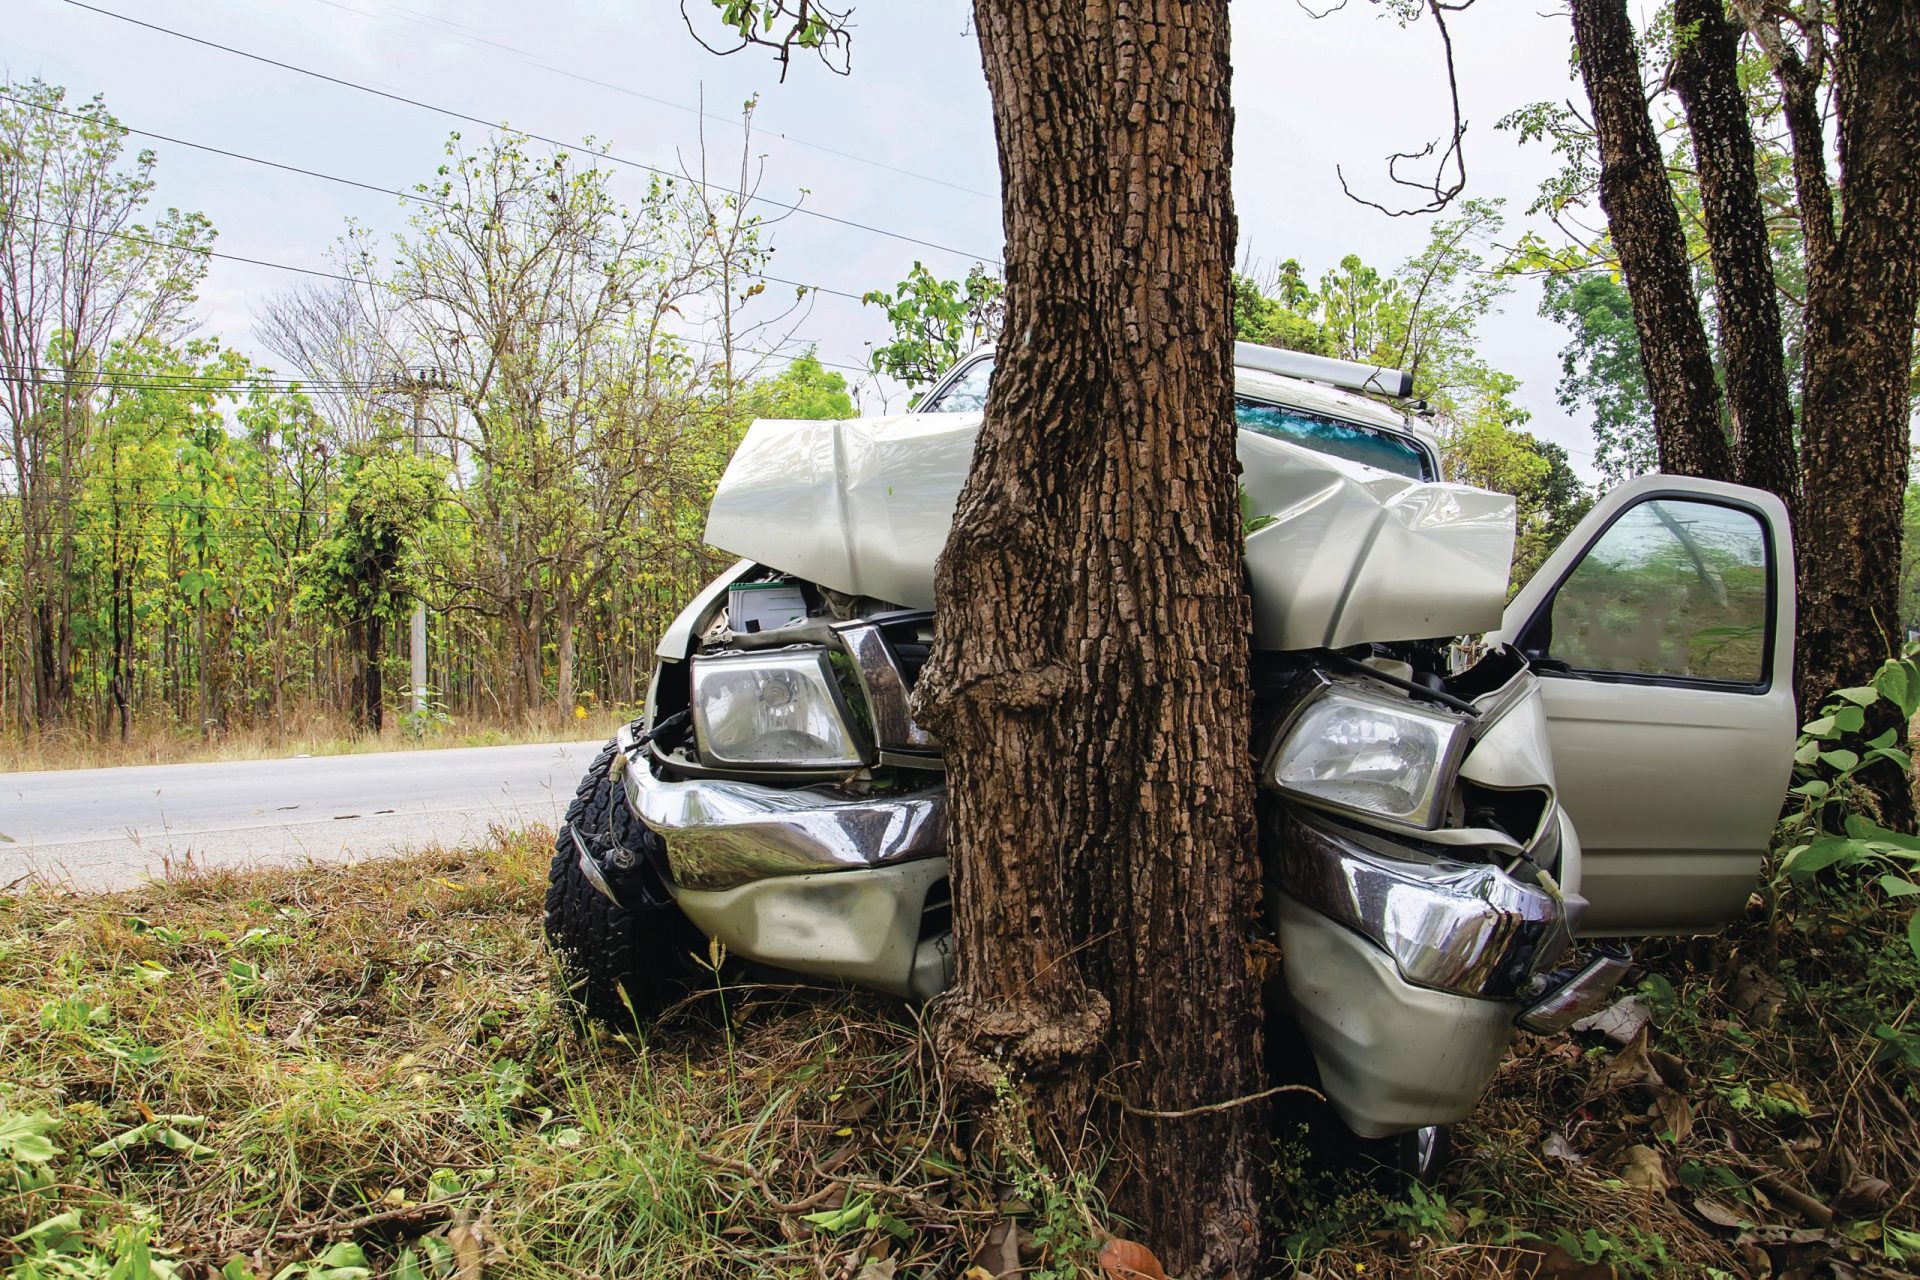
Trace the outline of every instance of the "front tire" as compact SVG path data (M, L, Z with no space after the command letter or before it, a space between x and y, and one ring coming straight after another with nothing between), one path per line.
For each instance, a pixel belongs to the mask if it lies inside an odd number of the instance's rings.
M635 819L612 776L616 747L611 742L600 751L581 780L556 839L546 898L544 929L547 943L557 962L564 994L586 1018L623 1030L643 1029L689 994L697 971L691 952L702 944L695 930L660 887L651 860L658 837ZM581 867L576 832L622 901L611 902ZM617 868L608 857L618 849L632 855L628 868Z
M1436 1189L1453 1155L1452 1131L1450 1126L1432 1125L1382 1138L1361 1141L1363 1157L1374 1162L1382 1190L1388 1194L1406 1197L1415 1185L1427 1190Z

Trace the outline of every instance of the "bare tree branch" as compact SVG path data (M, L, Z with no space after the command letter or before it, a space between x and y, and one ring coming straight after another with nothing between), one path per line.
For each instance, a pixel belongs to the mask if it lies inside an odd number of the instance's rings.
M1432 16L1442 40L1452 113L1452 127L1443 150L1437 138L1416 151L1396 152L1387 157L1388 176L1393 184L1426 193L1430 197L1424 204L1396 209L1354 193L1340 166L1335 168L1343 193L1356 202L1392 217L1415 216L1440 212L1462 193L1467 182L1463 145L1467 124L1462 116L1454 50L1444 14L1460 12L1471 6L1474 0L1424 0L1424 10ZM1432 179L1410 179L1401 174L1399 165L1433 158L1437 149L1439 156ZM1402 0L1393 6L1403 25L1416 18L1421 8ZM1327 14L1317 14L1302 2L1302 8L1312 16L1323 17ZM1325 12L1331 14L1344 7L1344 1Z

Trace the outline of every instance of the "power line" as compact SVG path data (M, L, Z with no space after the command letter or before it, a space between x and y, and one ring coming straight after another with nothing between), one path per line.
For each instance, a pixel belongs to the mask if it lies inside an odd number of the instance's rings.
M132 127L113 119L105 123L123 133L204 152L375 193L391 195L403 200L449 211L457 207L434 198L231 150ZM864 301L864 296L833 288L786 279L756 271L742 272L751 278L857 301ZM45 103L38 103L0 91L0 99L31 109L44 111L78 121L94 124L102 123L86 116Z
M789 213L811 217L867 233L1002 267L1002 260L855 220L758 195L746 195L724 186L624 157L613 152L565 142L542 134L516 130L528 138L567 150L576 150L673 181L684 181L703 189L741 197L744 204L761 203ZM212 49L489 129L498 127L494 122L462 112L192 35L77 0L64 0L68 5Z
M404 20L470 42L511 54L529 66L582 83L724 124L735 124L731 118L707 112L703 108L687 105L540 61L536 55L526 49L482 36L475 29L393 5ZM988 200L996 199L994 194L945 179L844 150L771 128L767 133L788 143ZM381 16L336 0L315 0L329 7L375 19Z
M84 235L99 236L129 241L176 252L186 253L286 271L353 284L365 283L353 278L325 271L220 252L204 247L167 242L128 232L86 227L74 223L53 219L45 219L32 215L21 215L23 220L40 225L59 227Z

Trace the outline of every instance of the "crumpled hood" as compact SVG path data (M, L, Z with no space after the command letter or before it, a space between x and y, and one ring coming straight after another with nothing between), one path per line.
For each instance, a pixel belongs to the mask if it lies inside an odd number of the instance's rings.
M1461 485L1421 482L1343 461L1243 429L1238 448L1249 509L1273 520L1247 537L1246 556L1254 606L1256 648L1279 651L1469 634L1500 625L1514 540L1514 503L1510 497ZM708 544L830 588L910 607L932 608L934 573L981 422L979 414L927 414L841 421L763 420L753 423L716 490L705 535Z

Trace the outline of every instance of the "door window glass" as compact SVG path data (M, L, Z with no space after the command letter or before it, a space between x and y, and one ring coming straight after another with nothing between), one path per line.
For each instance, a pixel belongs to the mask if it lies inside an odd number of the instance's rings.
M915 412L932 413L962 413L983 412L993 368L993 360L988 358L976 361L928 402L915 406Z
M1769 572L1767 539L1759 518L1742 509L1683 499L1651 499L1625 511L1557 588L1542 649L1573 669L1756 684L1766 680Z

